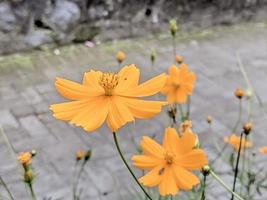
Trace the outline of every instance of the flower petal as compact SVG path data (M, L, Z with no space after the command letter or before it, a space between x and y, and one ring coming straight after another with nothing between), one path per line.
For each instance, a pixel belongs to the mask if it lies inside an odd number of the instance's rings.
M119 97L129 109L133 116L137 118L144 119L150 118L161 112L161 110L162 106L167 104L167 102L155 101L142 100L124 97Z
M83 81L83 85L91 88L97 88L99 90L103 90L103 89L99 84L100 77L101 77L103 73L100 71L89 70L91 71L84 73Z
M177 150L177 154L183 155L192 151L195 144L197 138L196 137L194 133L188 131L184 133L183 133L181 137L178 137L178 141L177 139L178 144L176 150Z
M167 77L166 74L161 74L135 87L130 90L125 91L117 93L117 95L129 97L142 97L149 96L153 95L157 93L162 89L166 82Z
M71 120L70 123L83 127L87 132L92 131L98 128L102 125L106 118L108 114L109 102L107 97L103 96L104 97L100 97L96 98L96 100L92 102L90 102L90 104Z
M171 167L166 166L164 169L162 176L163 176L162 180L159 185L159 191L161 196L172 195L176 195L179 190L177 185L176 182L175 176L171 169Z
M199 180L197 176L190 172L176 165L177 166L173 166L172 170L175 176L178 187L184 190L188 190L192 189L192 187L198 184L199 184Z
M179 136L178 135L175 129L173 128L166 128L165 130L163 144L164 149L175 154L176 153L176 149L178 145L177 141Z
M133 64L132 65L126 66L121 69L118 74L119 78L119 83L116 88L115 91L115 93L119 93L131 89L129 88L135 87L137 86L139 81L140 73L139 69Z
M55 85L59 93L64 97L68 99L74 100L89 99L87 98L99 96L104 94L104 92L103 90L99 90L95 88L90 88L75 82L60 78L56 78L56 80Z
M165 162L161 159L156 158L154 157L143 155L136 155L132 157L133 165L141 169L151 169L155 167L164 163Z
M121 127L127 123L127 122L134 121L133 115L132 114L124 103L124 102L120 100L121 99L115 96L112 96L110 99L109 113L108 114L107 123L110 129L114 132L115 132Z
M82 100L78 101L66 102L64 103L54 104L50 106L50 110L52 110L54 114L52 115L57 119L64 120L68 121L72 119L80 112L87 107L91 100Z
M143 136L142 141L141 139L140 145L145 155L150 156L161 159L163 159L164 151L163 147L155 141L149 137L147 136Z
M175 162L177 162L178 165L182 167L189 170L198 170L202 168L203 166L208 164L208 161L204 151L200 149L193 149L192 151L188 153L183 156L178 158Z
M160 173L160 172L163 168L162 167L164 166L158 166L154 168L144 176L139 179L139 182L148 187L153 187L159 185L163 177Z

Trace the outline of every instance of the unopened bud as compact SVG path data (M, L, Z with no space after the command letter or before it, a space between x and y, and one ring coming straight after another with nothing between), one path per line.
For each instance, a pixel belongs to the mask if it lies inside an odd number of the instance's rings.
M210 124L212 123L212 118L213 117L209 116L207 118L207 123Z
M208 165L206 165L201 169L203 170L201 170L203 175L205 176L209 175L211 169L210 168Z
M176 62L179 64L183 63L183 57L179 55L176 55L175 58Z
M156 50L154 49L151 50L150 58L152 63L154 63L156 58Z
M117 51L116 58L119 63L122 63L125 59L126 56L124 52L120 51L118 53Z
M175 37L178 30L178 27L175 19L173 19L169 21L169 25L170 31L173 37Z
M237 88L235 91L235 96L240 99L244 96L244 92L241 88Z
M85 157L84 158L85 161L88 161L91 157L92 151L89 149L86 153Z
M251 132L252 128L252 123L249 122L249 123L244 124L243 129L245 134L247 135Z

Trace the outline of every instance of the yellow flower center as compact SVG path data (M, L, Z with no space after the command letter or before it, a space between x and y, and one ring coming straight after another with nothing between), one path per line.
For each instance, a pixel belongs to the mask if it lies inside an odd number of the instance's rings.
M173 163L173 158L174 160L175 155L170 152L166 152L164 156L164 158L167 164L170 165Z
M173 83L172 85L174 89L174 90L178 90L180 88L180 84Z
M101 77L100 78L99 82L100 86L102 86L103 87L105 91L105 95L107 96L111 96L114 88L118 85L119 81L119 76L115 73L103 73Z

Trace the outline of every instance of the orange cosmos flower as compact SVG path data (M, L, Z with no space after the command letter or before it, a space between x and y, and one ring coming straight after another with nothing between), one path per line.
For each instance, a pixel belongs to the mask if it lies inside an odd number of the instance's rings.
M266 146L259 148L259 152L263 154L267 154L267 146Z
M146 186L150 187L159 186L159 191L161 196L170 195L176 195L179 189L188 190L199 183L198 177L193 174L190 170L199 170L208 163L206 156L203 150L199 149L194 149L196 138L195 134L191 132L184 132L180 138L174 128L166 128L164 136L163 145L158 144L158 143L149 137L145 136L143 138L140 145L143 150L143 155L136 155L132 157L133 165L141 169L145 169L150 171L146 175L140 178L139 181Z
M179 67L172 65L170 66L168 71L169 73L166 84L162 90L162 93L167 96L167 99L169 103L185 103L187 100L187 96L192 94L196 77L194 73L188 70L188 66L186 64L182 63Z
M240 141L240 137L235 134L233 134L229 136L224 138L225 143L227 143L231 145L235 150L238 150L239 149ZM241 144L242 148L248 148L252 147L252 142L251 142L247 140L244 139L246 138L242 138Z
M142 100L137 98L153 95L159 92L166 82L166 75L164 74L159 75L142 84L138 85L140 72L135 65L124 66L118 73L104 73L100 71L94 71L92 70L84 74L83 83L81 84L60 78L56 79L55 85L59 93L64 97L74 101L51 105L50 109L54 112L53 116L58 119L68 121L72 124L83 127L87 131L92 131L100 127L106 119L108 127L113 131L116 131L128 122L132 121L136 118L147 119L157 114L161 111L161 107L166 104L166 102Z

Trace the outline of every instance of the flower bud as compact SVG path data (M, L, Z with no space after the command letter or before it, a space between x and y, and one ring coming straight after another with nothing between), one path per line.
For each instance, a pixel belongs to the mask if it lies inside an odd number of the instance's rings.
M212 117L209 115L207 118L207 123L210 124L212 123Z
M173 19L169 21L169 25L170 31L173 37L175 37L178 30L178 27L175 19Z
M179 55L176 55L175 58L176 62L179 64L183 63L183 57Z
M116 55L116 58L119 63L122 63L125 59L126 56L124 52L120 51L118 51Z
M31 156L33 157L36 156L37 152L34 148L31 152Z
M84 156L85 161L88 161L91 157L92 151L89 149L86 153L85 158Z
M208 165L205 165L202 169L201 171L204 176L210 175L209 174L211 169L210 168Z
M154 49L151 50L150 59L152 63L154 63L156 58L156 50Z
M241 88L237 88L235 91L235 96L240 99L244 96L244 92Z
M84 158L86 154L86 152L82 150L78 150L76 153L76 160L78 161Z
M246 95L248 99L252 97L253 93L251 89L247 89L246 91Z
M247 135L251 132L252 128L252 123L249 122L249 123L244 124L243 129L244 133Z

